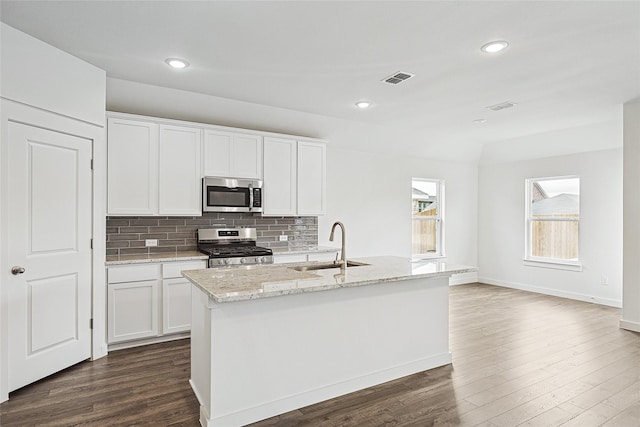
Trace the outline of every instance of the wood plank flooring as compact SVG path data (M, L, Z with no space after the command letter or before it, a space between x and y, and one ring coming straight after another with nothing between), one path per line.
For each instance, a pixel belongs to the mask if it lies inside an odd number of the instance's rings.
M640 427L640 334L618 329L620 313L618 309L487 285L475 284L452 287L450 304L452 365L427 371L294 411L256 423L252 427L438 426L573 426ZM12 393L9 401L0 405L0 426L198 426L198 404L189 386L189 341L182 340L114 352L96 362L85 362Z

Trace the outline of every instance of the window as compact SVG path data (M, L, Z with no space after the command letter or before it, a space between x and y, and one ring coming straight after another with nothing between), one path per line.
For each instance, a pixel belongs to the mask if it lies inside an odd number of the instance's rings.
M444 257L444 181L414 178L412 181L412 255L418 257Z
M580 178L574 176L562 177L530 179L526 180L527 205L526 210L526 250L525 261L560 265L579 266L579 233L580 211Z

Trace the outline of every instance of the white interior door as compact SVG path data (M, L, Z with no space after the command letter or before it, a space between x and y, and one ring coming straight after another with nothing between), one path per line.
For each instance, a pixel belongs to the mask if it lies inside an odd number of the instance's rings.
M91 310L91 256L92 180L91 163L93 141L57 132L14 122L8 122L8 262L13 267L8 282L8 332L9 392L88 358L91 354L90 318Z

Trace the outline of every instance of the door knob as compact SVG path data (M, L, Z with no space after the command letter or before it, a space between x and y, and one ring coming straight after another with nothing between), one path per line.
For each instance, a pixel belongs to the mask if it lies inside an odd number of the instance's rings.
M18 275L24 273L26 269L20 266L13 266L11 269L11 273L14 275Z

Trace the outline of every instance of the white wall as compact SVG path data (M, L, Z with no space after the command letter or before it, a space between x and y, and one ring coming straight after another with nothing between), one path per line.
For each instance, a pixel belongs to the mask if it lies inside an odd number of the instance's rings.
M623 305L621 327L640 332L640 221L637 221L640 217L640 101L624 104L624 242Z
M479 280L483 282L621 307L622 294L622 149L607 150L533 160L481 166L479 170L479 206L478 210L479 236ZM523 265L525 242L525 179L578 174L581 179L580 259L583 264L583 271L577 272L527 266ZM607 276L609 285L601 285L601 276Z
M411 177L446 179L446 252L450 262L475 266L477 258L476 221L477 199L477 168L475 164L419 158L411 153L400 153L396 142L400 136L383 132L377 127L318 115L249 103L115 79L107 79L107 109L116 111L285 133L327 139L327 214L319 219L319 244L340 246L339 240L329 243L328 239L332 222L339 220L345 224L347 232L347 256L392 255L411 256ZM387 153L373 152L363 149L373 139L386 138Z
M5 24L1 24L1 30L2 57L0 63L0 91L3 98L38 107L46 110L101 126L104 126L105 118L104 110L105 100L105 72L98 68L82 60L68 54Z
M476 216L477 202L476 193L477 169L475 165L415 158L408 156L391 156L330 147L327 160L327 214L319 219L319 244L324 245L339 245L338 241L329 243L330 228L334 221L343 221L347 230L347 253L349 257L385 255L411 256L411 188L412 178L436 178L445 180L445 248L448 262L476 266L477 228Z

